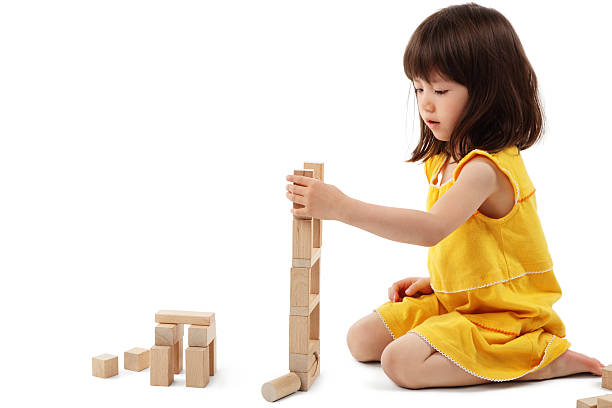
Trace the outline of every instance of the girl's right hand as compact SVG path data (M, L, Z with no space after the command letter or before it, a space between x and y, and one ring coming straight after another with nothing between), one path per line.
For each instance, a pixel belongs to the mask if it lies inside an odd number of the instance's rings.
M389 299L393 302L399 302L406 296L416 296L418 294L432 294L433 290L430 284L430 278L411 277L395 282L388 290Z

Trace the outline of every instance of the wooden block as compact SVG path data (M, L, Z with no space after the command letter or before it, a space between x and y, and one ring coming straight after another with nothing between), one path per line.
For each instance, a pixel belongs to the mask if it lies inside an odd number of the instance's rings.
M92 358L92 375L97 377L104 378L108 378L114 376L118 374L118 356L113 355L109 354L102 354Z
M319 255L314 262L311 268L310 277L310 294L320 294L320 257ZM318 251L320 256L320 250Z
M310 330L309 331L309 339L319 339L320 321L320 302L317 302L309 317Z
M209 346L209 374L210 376L214 376L217 368L217 345L216 336L211 342Z
M173 365L172 350L172 346L162 346L154 345L150 350L150 384L153 386L167 386L171 385L174 379Z
M612 394L608 394L606 395L597 397L597 408L612 408Z
M155 322L160 323L186 324L205 325L209 325L210 323L215 321L215 314L212 312L196 312L190 311L168 310L159 310L155 316Z
M309 294L309 302L308 306L290 306L290 315L309 316L312 312L314 308L318 305L320 298L320 294Z
M155 345L162 346L173 346L178 340L178 336L177 325L175 324L159 323L155 328Z
M293 372L308 372L320 354L320 341L311 339L309 342L308 354L289 353L289 370Z
M150 363L150 353L148 349L136 347L124 352L124 369L134 371L141 371L144 369L149 367Z
M293 216L293 258L311 260L313 252L312 227L312 219L301 219ZM312 265L308 265L309 268Z
M311 268L303 268L291 267L290 284L290 307L299 306L309 306L310 283L311 279L310 272L311 274Z
M173 370L174 374L178 374L182 371L183 365L183 341L182 337L179 341L172 346L173 362Z
M186 387L197 387L201 388L206 387L209 381L209 351L208 347L189 347L185 350L186 362Z
M272 402L276 401L299 390L301 386L300 378L294 373L289 373L263 384L261 391L263 396L267 401Z
M298 170L294 170L294 175L303 176L313 178L314 174L313 170L304 169L300 169ZM304 205L293 202L293 208L296 209L304 208ZM312 220L312 217L294 216L295 218L300 219L305 219ZM297 185L304 185L295 182L292 184Z
M607 365L609 366L604 367L602 373L602 387L608 389L612 389L612 365Z
M577 400L577 404L576 407L579 408L597 408L597 397L588 397L590 398L585 398Z
M321 248L322 230L322 221L319 219L313 219L313 248ZM324 182L323 170L324 172L323 163L304 162L304 169L313 169L314 173L314 177Z
M308 372L295 372L295 374L299 376L301 383L300 391L304 391L309 391L308 390L318 376L320 372L320 359L317 358Z
M180 323L182 324L177 324L177 337L180 339L184 337L184 324Z
M289 315L289 353L308 354L309 327L309 317L303 316L297 316Z
M215 338L216 334L216 327L215 323L208 326L193 325L189 326L188 331L188 347L208 347L211 341Z
M313 266L320 257L321 249L322 248L314 248L313 246L311 256L312 257L303 259L299 258L292 258L292 266L295 267L313 267Z

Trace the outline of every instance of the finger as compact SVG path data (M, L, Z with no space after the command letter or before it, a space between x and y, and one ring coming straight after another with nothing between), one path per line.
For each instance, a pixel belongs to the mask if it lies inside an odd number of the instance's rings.
M292 207L291 212L292 214L297 217L310 217L310 214L307 212L309 211L304 208L297 209L293 208Z
M296 175L287 175L287 180L303 186L310 186L314 180L314 178Z
M307 190L307 187L292 184L288 184L290 185L287 185L287 190L289 191L303 196Z
M411 296L412 295L414 291L413 287L415 286L413 284L405 290L405 294L408 296Z
M306 200L305 199L303 196L294 194L289 192L286 193L287 198L295 203L303 205L305 205Z

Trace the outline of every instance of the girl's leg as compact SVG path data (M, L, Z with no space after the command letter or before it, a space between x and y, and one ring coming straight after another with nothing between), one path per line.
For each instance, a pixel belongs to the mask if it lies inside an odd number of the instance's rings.
M416 389L432 387L440 387L463 386L487 383L491 382L470 374L438 352L419 336L413 333L407 334L395 340L385 348L381 358L381 364L384 371L391 380L401 387Z
M380 317L375 311L359 320L350 328L347 334L347 344L350 351L354 358L361 362L376 361L380 361L381 355L386 346L393 341L393 338Z

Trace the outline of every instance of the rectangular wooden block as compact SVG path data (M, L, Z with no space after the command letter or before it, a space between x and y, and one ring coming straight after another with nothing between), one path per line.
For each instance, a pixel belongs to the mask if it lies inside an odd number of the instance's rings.
M118 356L113 355L109 354L102 354L92 358L92 375L97 377L104 378L108 378L114 376L118 374Z
M602 373L602 387L608 389L612 389L612 365L607 365L609 366L604 367Z
M314 262L311 268L310 279L310 294L320 294L320 255ZM320 249L318 252L320 253Z
M293 216L293 258L304 259L310 260L312 256L313 241L312 236L312 219L301 219Z
M313 170L303 169L297 169L299 170L294 170L294 175L303 176L313 178L314 174ZM295 209L304 208L304 205L293 202L293 208ZM312 220L312 218L310 217L295 216L295 218L302 219L307 219ZM304 185L295 182L292 184L297 185Z
M180 337L179 341L172 346L173 362L173 370L174 374L178 374L182 371L183 365L183 339Z
M317 359L310 368L308 372L295 372L295 374L299 376L301 381L301 385L300 390L303 391L307 391L313 383L318 376L320 372L320 361L321 360Z
M186 387L199 387L201 388L206 387L209 381L209 351L208 347L189 347L185 350L186 362Z
M207 326L193 325L189 326L188 331L188 347L208 347L211 342L216 336L216 327L215 323L210 324L212 325Z
M150 350L150 384L153 386L167 386L171 385L174 379L173 365L172 350L172 346L162 346L154 345Z
M144 369L149 367L150 363L150 353L148 349L136 347L124 352L124 369L134 371L141 371Z
M612 408L612 394L608 394L606 395L597 397L597 408Z
M208 348L209 348L209 374L210 376L214 376L216 371L217 363L217 341L216 336L211 342Z
M292 266L295 267L313 267L313 266L320 257L321 252L321 248L314 248L313 246L312 250L311 257L302 259L303 258L292 258Z
M155 328L155 345L162 346L173 346L177 342L178 338L177 325L175 324L159 323Z
M308 372L320 354L320 340L309 340L308 354L289 353L289 370L293 372Z
M291 267L290 284L290 306L308 306L310 298L309 297L310 292L311 268L303 268Z
M319 219L313 219L313 248L321 248L322 232L322 221ZM318 179L324 182L324 176L323 174L324 170L323 163L304 162L304 169L313 169L314 173L313 177Z
M289 353L308 354L309 326L309 317L305 316L299 316L289 315Z
M159 310L155 316L155 322L160 323L186 324L205 325L209 325L210 323L215 321L215 314L212 312L198 312L190 311L168 310Z
M312 312L314 308L318 305L320 298L320 294L309 294L309 302L307 306L290 306L290 315L303 316L309 316Z
M310 330L309 331L309 339L319 339L320 321L320 302L317 302L309 317Z

